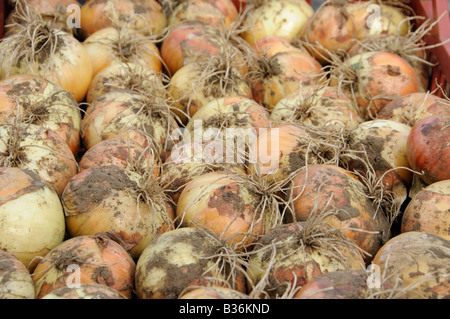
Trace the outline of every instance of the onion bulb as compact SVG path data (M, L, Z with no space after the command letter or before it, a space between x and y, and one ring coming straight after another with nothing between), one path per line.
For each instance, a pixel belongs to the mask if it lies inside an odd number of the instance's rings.
M18 168L0 167L0 221L0 248L12 254L32 272L40 258L63 241L65 234L65 225L63 208L58 195L52 188L35 173L29 170Z

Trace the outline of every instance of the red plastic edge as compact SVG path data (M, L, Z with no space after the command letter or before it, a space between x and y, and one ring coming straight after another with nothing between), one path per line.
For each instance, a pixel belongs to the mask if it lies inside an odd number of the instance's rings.
M441 43L446 40L450 39L450 18L448 2L444 0L422 0L420 1L414 1L410 4L417 16L423 16L434 21L441 17L441 19L437 25L426 35L424 39L427 44L430 45ZM432 81L429 90L433 92L436 90L435 94L442 97L443 95L439 87L443 88L449 96L450 92L450 41L446 44L430 49L432 56L432 62L438 62L437 66L433 68ZM444 16L440 16L447 12Z

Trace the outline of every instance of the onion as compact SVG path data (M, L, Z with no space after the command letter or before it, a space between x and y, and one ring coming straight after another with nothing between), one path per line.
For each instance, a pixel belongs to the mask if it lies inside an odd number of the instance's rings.
M413 68L404 59L397 55L392 53L379 51L381 52L368 52L353 56L347 59L342 63L338 62L331 67L330 78L330 86L336 86L349 96L354 99L359 108L361 116L367 120L373 119L384 106L394 99L411 93L420 92L422 89L419 77Z
M261 238L249 257L249 263L247 269L249 289L252 295L259 295L260 297L279 298L285 297L299 289L312 279L324 273L343 269L364 270L364 261L358 247L346 235L317 218L313 218L304 223L294 223L282 225L274 228L268 232Z
M366 270L354 270L350 269L348 270L338 270L324 273L312 279L307 283L294 295L293 299L366 299L368 288L367 282L368 276Z
M0 81L0 121L6 120L12 122L18 120L22 122L37 124L52 130L63 140L68 144L75 157L78 153L80 148L81 113L78 104L71 94L57 85L41 77L27 74L15 75Z
M167 25L167 19L159 2L154 0L106 0L87 0L81 7L81 28L85 38L97 31L101 29L115 25L138 31L144 34L156 34L162 31Z
M108 92L119 90L128 90L150 96L154 96L164 100L166 89L163 83L163 77L162 73L153 70L132 62L112 62L111 64L100 71L93 78L90 84L86 97L86 102L91 103L100 96Z
M162 40L160 52L168 71L169 75L172 76L183 66L195 62L204 62L217 55L227 55L231 60L230 62L244 77L248 71L247 61L250 57L251 47L240 35L240 20L235 21L225 28L217 28L197 20L188 20L169 27L166 35Z
M12 253L0 249L0 299L35 299L34 283L28 270L22 262Z
M82 43L86 50L91 60L93 68L93 76L106 67L110 65L113 61L120 62L132 62L154 70L158 72L162 72L162 59L160 55L159 49L155 43L157 41L138 32L130 30L126 28L119 29L115 27L106 27L95 32L85 39Z
M394 288L400 285L403 299L442 299L447 298L450 287L448 276L450 261L450 242L439 236L425 232L411 231L396 236L389 240L378 252L373 260L373 264L380 266L379 270L385 279L384 285Z
M346 7L347 14L352 18L356 26L357 34L357 39L363 39L371 35L391 34L398 35L404 35L409 31L411 23L408 14L413 10L406 5L398 1L384 3L376 0L372 0L368 1L358 1L350 2Z
M158 237L145 248L137 262L135 281L136 294L139 299L177 299L187 287L198 286L221 286L229 287L243 293L246 292L244 262L242 257L215 235L206 229L194 227L184 227L167 232Z
M235 149L237 154L235 154L236 161L245 158L245 149L247 149L249 143L253 143L254 139L259 135L260 130L264 130L270 126L270 115L266 108L250 98L241 96L233 96L229 95L225 97L216 99L206 104L195 113L186 124L183 136L184 140L191 141L199 138L203 140L215 140L230 144L225 146L228 149Z
M171 228L174 215L172 206L155 176L151 174L152 170L148 169L146 175L141 175L136 172L126 170L114 165L103 165L86 169L74 176L65 189L61 197L65 213L68 233L72 236L94 235L101 232L107 233L121 242L134 258L138 258L143 249L156 237Z
M272 181L278 183L286 183L301 169L306 165L323 164L340 164L340 154L345 151L340 149L345 146L343 134L339 126L336 130L333 126L329 127L318 127L310 126L300 123L293 123L285 122L283 123L274 125L267 129L261 132L255 142L250 146L249 153L249 157L248 174L258 172L263 176L266 181Z
M272 35L278 35L289 39L293 39L301 33L308 19L313 15L314 11L310 4L303 0L270 0L268 1L249 1L246 6L245 17L243 25L246 30L242 31L242 36L248 43L252 45L262 38Z
M446 179L432 184L425 187L415 194L404 210L401 221L401 231L402 233L410 231L421 231L431 233L439 236L450 241L450 217L448 208L450 207L450 180Z
M377 120L367 121L362 123L352 130L352 135L349 142L350 148L357 150L363 150L367 153L369 164L373 166L375 174L380 178L383 174L384 183L390 187L395 187L398 179L404 184L410 186L412 179L412 171L404 168L410 167L407 158L406 143L411 130L410 126L395 121L389 120L375 119ZM356 159L350 163L350 168L354 170L368 171L365 164ZM391 173L387 172L392 169L396 170ZM362 158L364 162L364 154Z
M205 105L215 100L229 96L240 96L248 98L253 98L252 91L250 84L233 65L233 61L229 55L223 55L219 54L214 56L208 61L190 63L180 68L171 78L168 87L168 93L173 101L174 111L184 124L200 109Z
M359 116L358 111L352 100L346 95L339 91L338 88L325 85L318 85L316 86L301 86L299 90L288 95L278 101L271 112L271 120L275 122L298 122L310 125L318 126L334 124L343 126L350 128L362 123L363 119Z
M29 170L17 168L0 167L0 221L0 249L15 255L31 272L37 264L36 258L44 256L50 250L63 241L65 233L64 213L58 195L52 188L35 173Z
M184 65L197 61L200 59L206 59L219 53L221 49L222 43L218 41L218 33L217 29L213 27L198 21L186 21L177 25L170 27L167 34L162 41L161 46L161 56L172 76Z
M306 221L311 214L326 214L325 221L339 229L355 242L366 253L365 260L367 264L388 238L390 234L390 225L384 213L378 213L375 205L365 193L365 186L357 177L346 170L334 165L321 165L310 165L301 170L292 180L292 198L296 219L300 221Z
M106 93L92 102L88 107L85 115L82 121L82 136L83 145L88 149L103 140L111 138L124 138L134 140L145 147L148 146L159 156L165 156L162 151L171 149L173 141L169 138L174 130L178 129L178 125L171 113L165 101L155 96L151 97L128 90L119 90Z
M191 181L185 186L179 198L176 212L178 221L182 225L194 227L198 224L209 229L236 250L241 250L249 247L254 243L256 238L264 232L264 220L263 211L259 210L259 196L253 189L250 184L245 183L241 176L233 172L222 171L208 173L193 177Z
M213 286L211 287L190 287L186 289L183 293L181 293L178 299L249 299L249 296L246 294L230 288L217 286Z
M348 51L348 55L352 56L366 52L382 51L394 53L402 58L410 64L418 75L421 81L422 87L425 91L429 86L431 75L432 63L428 61L430 58L427 50L432 47L426 45L424 38L436 25L444 15L443 14L440 18L433 22L429 19L423 22L414 30L410 30L406 33L402 32L399 34L395 32L391 33L385 33L370 35L356 42ZM410 24L409 20L405 26ZM441 44L445 44L444 40Z
M155 176L159 174L159 170L156 167L156 160L154 155L149 148L145 148L135 141L121 138L113 138L101 141L85 152L79 161L80 171L93 167L104 165L115 165L122 168L133 170L134 167L139 167L154 168L155 172Z
M411 128L407 125L395 121L378 119L378 120L367 121L362 123L351 132L348 142L349 148L355 151L356 156L350 157L343 161L348 169L357 175L367 188L366 194L375 202L379 211L387 215L390 223L394 222L400 211L401 206L407 198L407 191L412 183L413 172L407 158L406 145Z
M60 195L68 182L78 171L78 165L74 156L68 145L53 131L44 127L34 124L20 123L16 124L2 123L0 127L0 166L17 167L28 169L36 173L55 190L58 195Z
M105 285L114 289L127 298L132 298L134 273L136 265L131 257L122 246L117 243L103 234L97 234L92 236L79 236L67 239L54 248L45 255L33 271L32 276L35 284L36 298L39 299L59 288L86 283L96 283Z
M256 62L251 67L251 73L250 77L253 95L253 98L259 103L270 109L274 107L279 100L293 92L298 92L299 85L313 85L324 82L322 67L318 61L314 58L305 50L285 43L285 39L278 37L271 36L270 39L262 39L256 42L253 47L257 56Z
M214 171L221 171L225 170L237 172L246 173L245 163L237 161L235 157L236 150L226 145L221 141L195 141L176 143L170 154L164 162L162 166L163 173L166 177L164 182L172 199L175 205L178 203L178 199L187 183L197 176Z
M211 26L218 27L226 27L238 19L238 13L237 9L231 1L227 0L186 0L182 1L176 0L165 0L163 4L167 6L166 14L168 15L168 26L176 25L186 21L200 21Z
M21 8L20 15L27 21L25 25L19 25L19 30L10 36L3 38L0 44L0 50L2 54L0 58L0 78L5 78L17 74L30 74L39 75L57 84L72 94L77 102L81 102L85 96L92 77L92 65L88 55L82 44L72 35L63 31L47 22L38 13L31 11L26 11L26 4L25 8Z
M83 283L78 286L74 287L63 287L56 289L49 293L43 296L41 299L101 299L126 299L123 295L113 288L110 287L103 284L91 283Z
M297 40L304 41L307 47L316 59L322 63L326 63L328 57L329 58L327 51L332 53L345 52L351 48L357 36L357 27L353 19L347 13L347 8L350 2L332 1L325 1L317 9L311 17L307 21L301 34L297 38Z
M420 179L427 184L431 184L438 181L450 179L450 171L448 170L450 158L450 148L448 143L450 136L450 116L433 115L425 118L417 122L412 128L406 142L406 155L411 168L420 173Z
M450 111L448 103L446 100L442 99L435 95L430 93L419 92L417 93L412 93L395 99L384 107L378 114L377 119L387 119L397 121L408 125L412 127L419 121L426 117L433 115L439 115L443 116L450 115Z

